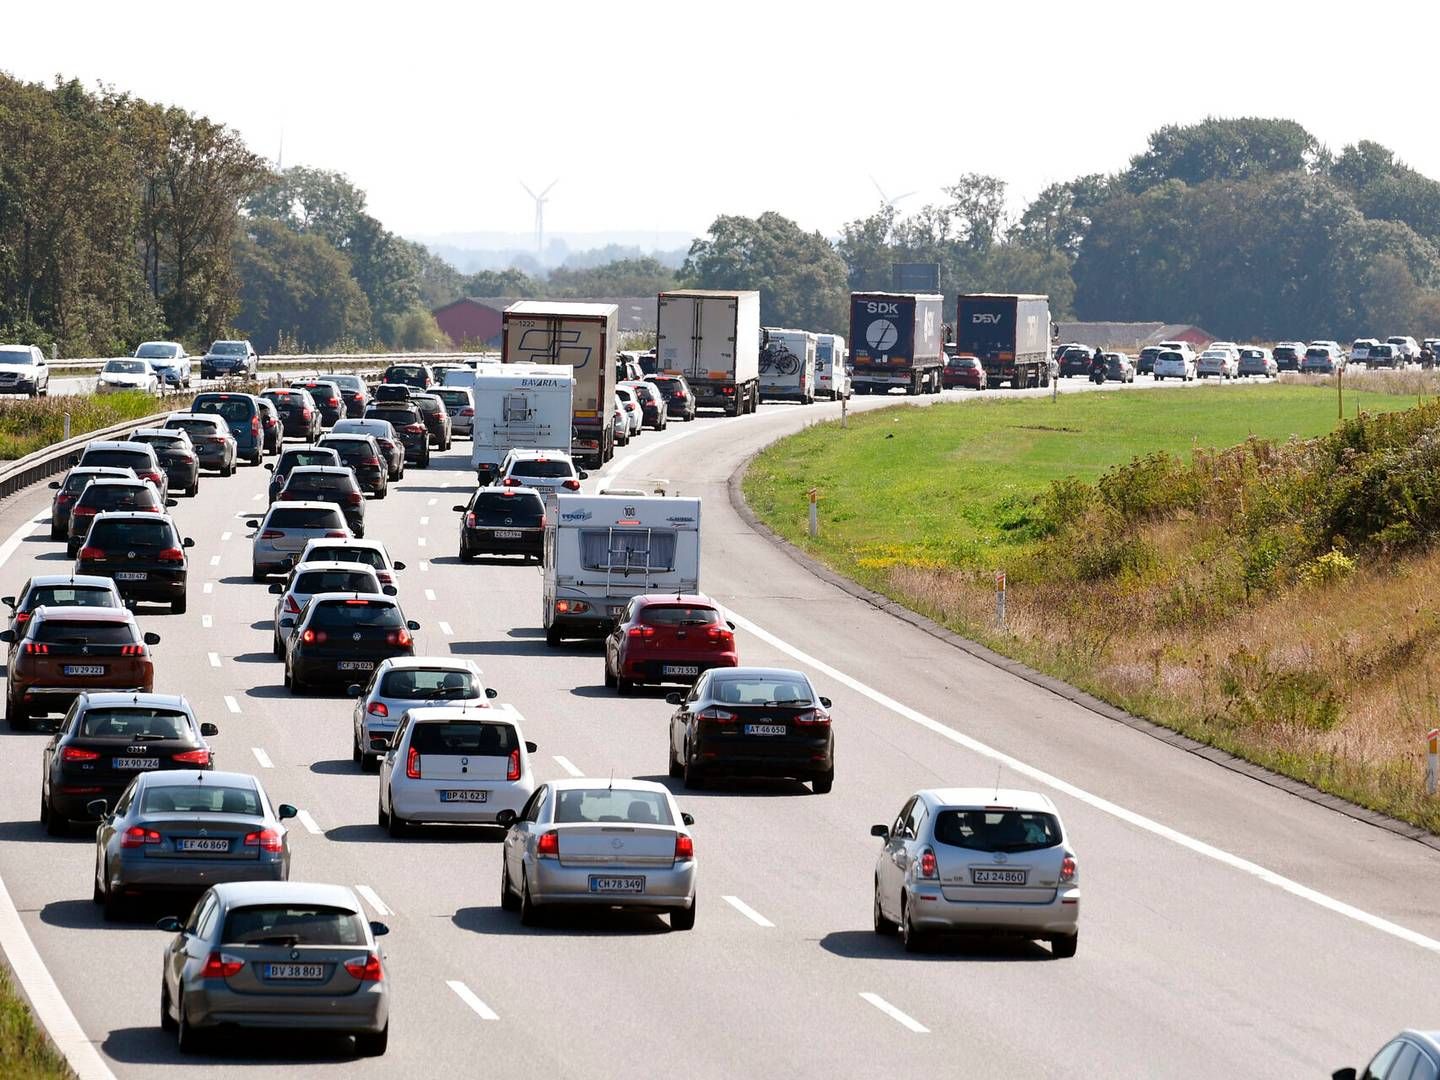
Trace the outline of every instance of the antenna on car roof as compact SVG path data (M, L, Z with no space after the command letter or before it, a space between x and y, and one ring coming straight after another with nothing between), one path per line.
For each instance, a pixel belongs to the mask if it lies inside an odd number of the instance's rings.
M998 803L998 796L1001 768L1002 770L1003 763L997 761L997 768L996 772L994 801Z
M613 791L613 765L610 771L609 783L608 784L607 790Z

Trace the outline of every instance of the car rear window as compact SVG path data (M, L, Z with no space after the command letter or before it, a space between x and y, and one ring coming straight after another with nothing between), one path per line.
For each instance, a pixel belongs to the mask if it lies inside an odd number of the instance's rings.
M182 449L186 441L180 434L170 435L163 435L158 433L134 434L129 441L151 445L159 450Z
M327 439L322 442L325 447L336 451L343 458L372 454L373 448L363 438Z
M74 606L121 607L113 591L99 587L67 586L39 586L32 589L26 599L23 609L28 611L43 606Z
M258 793L254 788L231 785L198 784L194 785L159 785L148 787L144 795L141 808L143 813L217 813L256 816L261 815L261 805Z
M462 389L452 390L440 389L434 395L448 405L463 406L469 404L469 395L467 391Z
M330 382L342 389L350 391L358 391L363 389L364 385L362 381L358 376L349 375L334 376Z
M325 382L307 382L295 385L297 389L303 389L310 393L314 399L327 401L338 396L338 387L331 383Z
M247 399L235 398L198 400L191 407L191 412L215 414L230 422L238 422L250 419L256 412L256 405Z
M282 456L276 467L277 473L286 473L299 466L309 465L326 466L335 466L339 464L338 455L333 449L322 450L311 450L288 451Z
M978 809L965 810L949 809L937 813L934 829L936 841L949 846L984 852L1013 852L1035 850L1060 844L1061 833L1058 821L1049 813Z
M411 736L410 747L419 751L422 755L429 754L457 756L474 756L507 757L519 747L514 726L502 723L452 720L440 722L424 722L417 724Z
M56 644L122 645L139 643L134 625L127 622L76 620L51 620L41 621L34 631L32 639L37 642Z
M287 945L356 946L366 943L364 924L359 914L345 909L319 905L255 905L233 909L228 914L221 935L222 944L266 943Z
M285 492L308 492L325 493L349 491L355 486L349 475L327 474L292 473L286 485Z
M84 451L80 464L84 466L117 467L140 471L148 471L152 466L152 460L149 453L141 450L129 451L118 449L99 449Z
M1277 346L1272 354L1277 358L1294 359L1297 355L1297 351L1294 347L1286 346Z
M102 510L119 510L159 508L158 496L154 489L148 485L125 485L96 483L88 486L77 502L77 506Z
M323 529L337 529L344 526L338 509L300 507L285 508L277 507L271 513L266 523L266 528Z
M807 681L801 676L797 674L770 676L750 675L715 679L711 692L717 702L726 704L762 706L769 705L783 705L802 706L813 704L813 695Z
M307 624L309 628L330 630L354 628L398 628L404 625L399 608L393 604L362 600L332 600L319 604Z
M95 547L179 547L172 525L166 520L146 521L108 521L100 519L91 527L88 544Z
M319 562L357 563L370 566L376 569L386 569L386 563L383 555L378 549L363 547L316 547L308 552L306 561Z
M603 788L589 789L560 789L557 794L554 819L557 823L621 823L674 825L668 802L662 793L652 791Z
M382 696L396 699L417 700L441 697L465 698L478 696L480 692L477 681L470 672L439 669L406 669L389 670L382 681L380 692Z
M304 595L312 595L325 592L365 592L378 591L378 582L373 572L342 570L324 570L322 571L309 571L299 574L292 588L294 592Z
M721 620L718 612L715 608L671 605L648 605L640 612L640 620L643 624L658 626L703 626L718 625Z
M561 460L541 460L525 459L516 461L510 469L510 476L526 476L540 478L570 478L573 474L572 463Z
M175 739L188 738L192 732L188 717L179 710L129 706L117 708L90 708L81 717L79 734L88 737Z
M68 493L76 493L83 490L96 480L102 478L103 474L85 473L71 474L67 479L63 490Z
M1157 362L1161 361L1177 363L1184 363L1184 355L1175 351L1163 351L1157 357Z
M1324 348L1308 348L1305 355L1307 359L1321 359L1330 360L1330 355L1329 350Z
M378 419L387 421L397 428L406 426L419 422L419 412L410 408L385 408L373 410L367 413L367 418Z
M165 423L167 427L185 430L193 435L221 435L225 434L220 426L210 421L198 419L184 419L182 420L170 420Z
M481 489L476 495L472 503L471 510L475 515L477 525L512 525L538 527L543 523L544 505L539 495L531 493L521 494L511 494Z

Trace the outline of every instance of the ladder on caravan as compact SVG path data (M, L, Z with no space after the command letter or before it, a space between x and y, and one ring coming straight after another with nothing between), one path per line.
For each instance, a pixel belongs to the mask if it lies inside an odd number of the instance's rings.
M607 537L607 556L605 594L607 598L613 596L613 579L617 569L617 556L623 561L619 571L627 587L631 585L630 577L632 573L644 574L640 592L649 592L651 574L650 557L653 529L644 528L645 542L644 551L627 546L622 540L621 547L616 547L616 528L610 526ZM622 536L634 536L643 530L633 527L622 530ZM637 564L634 560L636 555L643 555L643 564Z

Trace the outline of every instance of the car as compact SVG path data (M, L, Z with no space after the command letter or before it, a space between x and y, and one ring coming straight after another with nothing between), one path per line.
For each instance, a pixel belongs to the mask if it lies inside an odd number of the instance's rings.
M166 603L173 614L184 614L187 607L188 549L194 546L193 539L180 536L174 523L167 515L132 511L105 511L96 516L76 556L75 573L114 577L122 597L127 600ZM87 496L99 486L124 481L101 481L87 490Z
M900 929L906 952L923 951L939 933L974 933L1049 941L1052 958L1072 958L1077 952L1080 893L1076 855L1068 841L1056 805L1042 793L996 788L946 788L919 790L906 801L892 824L872 826L871 833L884 841L874 869L874 932L885 936Z
M298 815L297 807L287 804L273 807L261 783L252 775L236 772L167 770L142 773L132 779L112 810L102 816L96 832L93 901L102 906L106 921L116 920L138 898L161 893L191 893L224 881L285 881L289 879L291 857L285 821ZM93 810L106 806L107 799L93 801Z
M358 563L374 568L382 586L395 585L397 573L405 569L406 564L392 559L384 543L379 540L348 537L342 538L325 537L307 541L296 561L301 563L316 562Z
M260 409L264 452L268 454L278 454L284 438L284 433L279 412L272 400L256 395L256 401Z
M34 609L25 628L0 631L0 640L16 645L12 662L7 670L7 718L12 731L28 730L36 716L66 711L81 692L103 689L145 694L153 691L154 669L149 647L160 642L159 636L148 631L142 635L132 612L128 608L42 606Z
M1228 341L1212 341L1206 351L1216 350L1224 352L1233 358L1238 360L1239 351L1239 347L1237 343Z
M234 475L238 455L238 443L229 426L223 417L213 414L171 413L162 424L162 429L186 431L196 452L200 468L210 469L222 476Z
M655 386L664 399L669 417L687 422L694 421L696 413L696 401L694 393L686 380L681 374L647 374L646 379Z
M1400 366L1413 361L1418 361L1421 350L1420 346L1414 337L1401 335L1387 338L1386 342L1395 348L1400 358Z
M665 700L676 707L669 724L669 775L682 780L687 788L700 788L718 775L798 779L810 782L814 794L828 794L833 788L835 757L829 698L818 696L805 673L788 669L748 667L722 667L704 671L688 694L672 693Z
M1279 371L1299 371L1306 351L1306 345L1302 342L1280 342L1272 349L1272 355Z
M103 478L90 483L75 503L71 511L66 554L73 558L83 544L96 517L104 511L135 511L149 514L166 512L167 507L175 505L173 499L162 502L157 491L149 482L129 477L125 478Z
M1183 383L1196 379L1196 363L1194 359L1181 351L1168 349L1162 351L1156 358L1153 368L1153 376L1156 381L1162 381L1166 378L1179 378Z
M362 491L353 471L342 462L342 466L297 466L291 469L284 486L276 498L276 504L292 501L311 503L322 502L332 503L341 509L351 534L363 538L365 523L365 505Z
M341 467L342 463L338 451L332 447L309 446L302 448L285 449L275 463L267 463L265 469L273 471L268 486L268 501L272 503L283 489L291 471L298 466L318 466Z
M407 403L411 401L415 393L420 389L403 383L383 383L376 386L372 400L373 403L390 402Z
M362 418L369 401L369 394L365 382L356 374L331 373L325 377L338 388L345 404L345 417L353 419Z
M264 581L272 574L288 571L292 562L297 561L307 542L315 538L338 539L349 538L351 534L340 508L329 502L277 502L270 507L263 519L250 519L245 524L254 531L252 543L252 581Z
M481 487L474 492L467 503L454 505L453 509L460 514L459 558L463 561L472 561L482 555L523 555L529 560L540 561L543 550L544 522L544 504L537 489L521 486Z
M220 733L216 724L200 722L188 701L180 695L149 694L79 693L43 752L40 818L51 835L65 834L73 822L99 820L120 801L122 793L141 772L164 770L211 770L214 757L207 739ZM106 809L92 806L98 799Z
M384 499L388 493L389 457L383 453L375 439L367 434L336 434L332 432L321 437L317 446L337 451L342 466L350 469L361 491L370 493L377 499ZM363 528L355 534L363 535Z
M296 438L306 442L314 442L322 432L322 413L307 389L292 387L263 389L259 396L263 400L269 401L279 414L283 436L287 438Z
M1383 368L1394 368L1404 366L1405 360L1399 353L1398 348L1388 343L1377 343L1369 348L1365 362L1368 369Z
M965 387L976 390L987 390L988 382L987 375L980 361L973 355L962 354L947 357L942 373L942 388L951 389Z
M254 1028L268 1032L280 1027L334 1035L353 1035L356 1054L366 1057L383 1056L388 1044L389 986L384 957L375 940L389 932L385 924L367 920L353 889L340 885L280 881L219 883L206 890L186 921L172 915L159 920L156 927L174 935L164 950L159 1022L164 1031L175 1033L181 1053L191 1054L205 1048L205 1035L219 1027Z
M1332 1080L1431 1080L1440 1075L1440 1030L1425 1031L1410 1029L1401 1032L1384 1045L1363 1071L1358 1073L1353 1066L1332 1071Z
M612 419L613 439L616 446L627 446L630 440L630 419L625 407L625 402L618 393L613 393L612 398Z
M1137 375L1149 374L1153 375L1154 363L1160 352L1166 351L1157 345L1150 345L1141 349L1136 360L1136 371Z
M80 467L103 466L129 470L137 478L151 483L163 499L168 497L168 477L161 467L155 448L147 444L124 441L95 440L87 444L79 456L73 459L71 464Z
M255 379L258 375L258 356L252 344L247 340L215 340L201 359L201 378L217 378L223 376Z
M1133 383L1135 379L1135 368L1133 360L1126 354L1115 352L1105 352L1104 355L1107 367L1107 381L1117 381L1123 383Z
M305 378L291 381L291 388L304 391L309 394L315 405L319 410L322 427L329 427L348 415L348 407L338 384L327 379Z
M370 592L396 595L395 586L381 584L374 568L354 563L303 562L294 564L285 583L273 583L268 591L278 596L273 615L273 637L272 652L277 658L284 656L284 641L280 621L287 616L298 616L311 596L323 592Z
M198 492L200 460L188 432L183 429L141 428L131 433L127 441L146 444L153 448L162 469L166 475L169 492L183 491L194 497Z
M191 387L192 373L191 359L181 343L165 341L148 341L139 345L133 354L134 358L148 360L155 371L163 387L172 387L176 389L187 389Z
M330 683L352 684L360 673L369 673L386 657L414 655L412 632L421 628L417 621L406 620L397 599L381 594L349 593L323 593L312 596L299 615L281 617L281 630L290 632L285 642L285 684L295 696L305 693L310 687Z
M37 346L15 345L0 345L0 394L23 394L32 398L48 395L50 374L48 364L43 352Z
M158 396L161 390L161 379L147 359L122 359L108 360L97 375L94 390L99 395L128 391L138 391L147 395Z
M1238 373L1238 354L1233 354L1227 349L1211 347L1202 352L1196 363L1196 374L1198 378L1206 378L1210 376L1216 376L1226 380L1235 378Z
M1356 363L1367 362L1371 348L1379 344L1379 340L1372 338L1358 338L1353 341L1349 351L1349 361Z
M452 433L454 437L462 436L473 439L475 416L473 393L470 389L463 387L441 387L433 389L433 396L441 401L450 419Z
M387 401L377 402L367 408L364 418L388 421L402 445L406 463L413 461L419 468L428 468L430 460L430 441L429 430L418 409L412 404Z
M1246 346L1241 348L1238 366L1239 376L1258 376L1266 378L1276 378L1278 374L1278 366L1272 355L1270 349L1257 346Z
M671 930L693 930L696 913L696 862L691 815L680 810L669 790L655 782L632 779L576 779L551 781L538 786L517 816L506 810L497 816L497 822L508 827L502 850L500 903L503 910L518 911L522 924L537 925L543 908L553 905L597 906L669 913Z
M1189 342L1183 341L1169 341L1167 342L1159 342L1158 347L1163 351L1174 351L1179 352L1193 364L1197 357L1197 355Z
M710 668L734 668L738 663L733 624L725 618L718 604L702 594L666 594L637 595L628 601L605 640L604 683L624 696L641 684L680 683L691 685Z
M331 435L368 435L377 443L386 464L387 480L394 481L403 478L405 469L405 452L403 444L389 421L374 418L342 419L331 429Z
M118 478L135 479L135 474L132 469L106 466L71 467L62 481L50 481L49 487L57 493L52 498L49 538L53 540L64 540L68 535L72 510L85 488L99 478Z
M424 393L414 393L411 398L411 403L419 412L436 447L440 450L445 451L451 448L453 436L452 424L444 402L434 394Z
M434 386L444 386L446 375L454 371L467 372L472 370L472 366L462 362L440 362L429 365Z
M99 575L89 576L70 574L37 574L26 581L18 594L0 598L0 604L10 608L9 628L21 636L34 610L42 606L61 607L96 607L119 608L127 606L122 599L113 579ZM12 658L19 641L10 643L9 651Z
M1059 358L1059 376L1068 378L1075 375L1088 376L1095 356L1100 351L1084 345L1071 345L1064 349Z
M435 384L436 380L431 369L423 363L398 363L389 365L385 370L381 380L382 384L404 384L422 390L426 389Z
M1300 368L1301 373L1324 374L1328 375L1343 371L1346 363L1343 353L1332 343L1312 343L1306 348Z
M254 395L228 392L204 392L196 395L188 411L194 414L214 414L225 420L236 441L236 457L244 457L253 465L259 465L263 459L265 446L260 408Z
M498 695L494 689L486 686L479 668L470 660L453 656L405 656L388 658L380 662L367 681L350 685L347 692L357 700L352 715L352 759L364 769L375 765L388 750L401 718L408 709L445 705L484 708Z
M535 788L529 758L537 744L524 740L514 711L449 705L428 707L413 705L404 710L393 743L380 761L378 821L394 838L404 835L411 826L438 823L461 824L495 824L500 814L519 815Z
M1425 338L1422 344L1421 358L1421 362L1428 366L1433 366L1436 356L1440 354L1440 338Z
M581 480L588 478L588 472L577 469L569 455L559 451L511 449L501 464L495 486L531 488L543 495L561 492L579 492Z
M643 414L637 395L628 385L617 385L614 392L620 400L626 415L627 433L629 438L635 438L642 434L644 429Z
M665 429L669 411L664 401L649 382L641 381L628 381L622 385L635 396L641 412L641 425L657 431Z

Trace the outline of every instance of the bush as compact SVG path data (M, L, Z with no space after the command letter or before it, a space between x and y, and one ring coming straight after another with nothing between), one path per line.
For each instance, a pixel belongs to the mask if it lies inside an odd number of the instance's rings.
M453 344L447 334L441 329L431 313L422 309L413 309L396 318L392 330L392 343L398 350L427 351L441 351L453 348Z
M1267 650L1251 651L1243 646L1226 661L1220 673L1220 685L1226 699L1227 712L1232 721L1247 728L1280 725L1296 726L1317 731L1328 731L1341 720L1342 697L1323 673L1315 669L1279 670L1271 665Z

